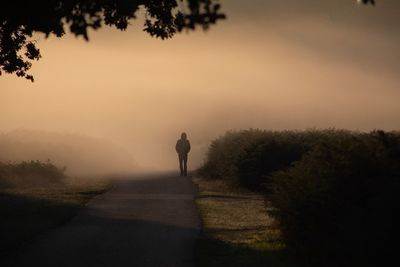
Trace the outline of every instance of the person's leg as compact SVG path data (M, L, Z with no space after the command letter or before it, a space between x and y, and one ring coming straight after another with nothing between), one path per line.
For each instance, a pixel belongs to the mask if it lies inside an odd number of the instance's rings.
M186 155L188 154L184 155L183 159L184 167L184 176L187 176L187 165L188 155Z
M181 176L185 175L184 174L183 161L183 156L179 154L178 158L179 158L180 175Z

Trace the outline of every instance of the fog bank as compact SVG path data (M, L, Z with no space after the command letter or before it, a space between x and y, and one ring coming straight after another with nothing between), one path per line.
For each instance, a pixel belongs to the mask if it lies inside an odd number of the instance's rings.
M13 76L0 76L0 131L12 131L19 128L41 131L78 133L98 139L110 140L134 156L136 163L144 168L163 169L175 169L177 162L174 145L181 132L186 131L193 148L189 164L192 169L199 165L211 140L228 130L245 128L286 129L324 128L330 127L369 131L373 129L400 130L400 95L398 71L400 67L400 27L400 1L380 1L375 8L355 5L353 1L312 0L296 1L292 0L250 1L222 1L229 18L204 33L200 31L175 36L172 40L164 41L153 39L141 32L141 22L137 21L125 33L105 28L91 34L90 43L67 35L63 39L36 37L43 56L39 62L35 62L32 72L37 80L33 84ZM125 164L114 163L119 168L124 168Z
M44 162L50 161L57 166L61 168L66 167L66 174L70 176L97 176L105 174L111 175L131 173L140 170L134 162L132 155L129 152L107 140L96 139L77 134L35 131L20 129L5 133L0 133L0 161L13 163L16 162L36 160Z

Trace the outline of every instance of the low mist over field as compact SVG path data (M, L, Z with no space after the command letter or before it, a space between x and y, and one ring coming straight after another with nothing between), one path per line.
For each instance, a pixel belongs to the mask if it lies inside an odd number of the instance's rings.
M398 74L400 67L400 15L400 1L379 1L375 7L357 5L354 1L310 0L300 1L294 0L246 1L222 1L222 7L228 18L205 33L201 31L178 35L167 41L156 40L142 32L142 21L134 21L125 33L105 28L91 33L89 43L71 36L60 39L35 36L43 55L42 59L34 64L32 71L36 79L34 83L9 75L0 77L0 146L0 160L41 159L51 158L56 164L66 165L72 173L130 171L138 167L152 169L175 169L177 162L174 146L182 131L186 131L192 144L189 165L192 170L200 164L211 140L231 129L256 128L279 130L286 129L327 128L331 127L365 131L376 129L400 130L400 78ZM30 131L13 131L22 128Z
M7 133L0 133L0 162L15 162L37 160L44 162L50 161L57 166L61 168L66 167L66 173L69 175L80 175L80 176L108 174L118 174L131 173L138 170L131 154L122 148L106 140L91 138L83 135L23 130L17 130Z

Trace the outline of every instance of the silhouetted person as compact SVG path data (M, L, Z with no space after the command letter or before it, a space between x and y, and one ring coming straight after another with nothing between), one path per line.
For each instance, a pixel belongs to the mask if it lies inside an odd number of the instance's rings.
M181 135L181 138L177 141L176 146L176 152L178 153L180 170L180 175L183 176L187 176L187 166L188 154L191 148L191 146L186 134L186 133L183 132Z

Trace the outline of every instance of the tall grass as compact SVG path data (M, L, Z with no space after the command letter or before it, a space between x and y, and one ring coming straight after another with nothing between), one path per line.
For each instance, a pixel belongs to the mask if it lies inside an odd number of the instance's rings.
M310 265L319 266L370 266L378 264L394 255L394 244L398 236L397 221L394 216L400 209L400 133L377 131L362 133L331 129L329 130L289 131L278 132L258 130L249 130L237 132L230 132L212 142L204 165L199 170L200 175L213 179L225 179L251 189L263 192L274 209L273 214L280 223L283 238L292 254Z

